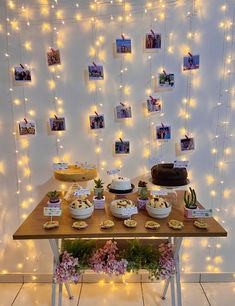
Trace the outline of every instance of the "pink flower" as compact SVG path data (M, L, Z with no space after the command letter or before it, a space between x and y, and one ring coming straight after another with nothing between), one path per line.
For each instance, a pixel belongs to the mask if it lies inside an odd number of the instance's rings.
M54 276L57 282L61 283L69 281L76 283L78 282L80 273L79 272L79 266L78 259L72 256L66 251L65 251L62 256L62 260L61 260L60 264L57 265Z

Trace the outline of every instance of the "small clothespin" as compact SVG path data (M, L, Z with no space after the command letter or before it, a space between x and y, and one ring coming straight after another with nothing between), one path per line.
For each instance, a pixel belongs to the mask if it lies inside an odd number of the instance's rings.
M125 40L125 38L124 34L121 34L122 39Z
M163 70L163 73L166 77L166 72L167 71Z
M189 138L186 134L185 137L186 139L190 139Z
M120 101L120 105L124 107L125 107L125 104L121 102Z
M188 54L190 57L194 57L193 56L189 51Z
M151 32L154 37L155 37L155 34L153 30L151 28Z
M25 69L23 65L21 63L20 65L22 69Z
M95 115L98 116L99 116L97 112L95 110Z
M162 122L161 124L162 128L164 128L164 124Z
M24 118L25 123L27 124L28 122L26 118Z
M54 114L55 119L58 119L58 117Z
M123 142L122 138L119 138L119 139L121 142L122 144Z
M50 50L54 53L55 51L51 46Z
M93 67L97 67L96 63L95 64L94 60L92 64L95 66Z
M155 99L151 96L149 96L152 102L153 100Z

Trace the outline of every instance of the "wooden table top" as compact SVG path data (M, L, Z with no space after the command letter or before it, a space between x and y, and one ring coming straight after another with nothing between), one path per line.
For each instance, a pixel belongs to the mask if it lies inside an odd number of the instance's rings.
M13 240L36 239L49 239L72 238L126 238L124 237L135 238L164 237L223 237L227 236L227 233L223 227L213 218L207 218L206 221L208 224L208 229L206 230L196 228L193 224L194 220L186 219L183 212L184 207L183 196L183 191L177 191L177 202L173 205L171 214L168 218L160 220L149 217L146 211L139 210L138 214L133 216L133 219L137 221L138 223L136 228L128 228L123 225L123 220L113 217L109 209L108 205L115 197L115 195L105 192L106 200L105 210L95 210L92 216L85 220L88 224L87 229L77 230L72 227L72 223L75 221L70 215L67 202L63 200L62 203L62 217L53 217L53 220L58 220L60 225L59 228L48 230L43 229L43 224L51 218L49 217L43 217L43 207L47 205L48 198L44 196L44 198L27 218L24 222L18 229L13 236ZM170 229L167 222L172 219L176 219L184 222L184 228L181 230ZM151 230L145 229L145 222L149 220L155 220L162 226L157 230ZM100 223L108 219L113 220L115 224L114 228L103 230L105 229L100 229ZM125 197L136 202L136 193L128 195ZM93 198L91 194L90 199Z

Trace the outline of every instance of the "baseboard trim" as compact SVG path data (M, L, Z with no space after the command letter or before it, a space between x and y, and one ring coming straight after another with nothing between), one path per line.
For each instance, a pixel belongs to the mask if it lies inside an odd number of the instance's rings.
M97 274L90 270L89 270L84 273L81 281L85 283L92 283L103 282L108 283L112 281L115 282L120 283L124 282L133 283L141 282L145 283L152 282L159 282L157 281L151 281L147 272L143 270L138 273L133 273L129 274L129 273L124 276L120 277L116 276L112 278L108 277L109 276L101 275ZM181 279L183 283L197 283L201 282L205 283L210 282L210 283L217 282L215 283L222 282L235 282L235 273L181 273ZM52 279L52 274L40 274L24 273L26 274L18 273L9 273L7 274L0 274L0 283L50 283Z

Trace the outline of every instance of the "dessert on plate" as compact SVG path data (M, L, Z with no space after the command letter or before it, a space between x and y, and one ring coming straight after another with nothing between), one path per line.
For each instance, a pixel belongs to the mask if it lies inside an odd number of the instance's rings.
M78 229L83 229L88 227L88 224L84 221L77 221L73 223L72 226L73 228Z
M102 222L101 223L100 225L101 229L108 229L114 227L115 224L114 223L112 220L106 220Z
M208 228L208 224L202 220L197 220L194 222L194 226L200 229L207 229Z
M136 221L132 219L126 219L128 220L124 220L124 225L129 228L135 228L137 225L137 221Z
M46 229L51 229L59 227L59 222L57 221L51 220L53 221L46 221L48 222L44 223L43 228Z
M160 228L160 224L154 221L147 221L145 224L145 228L150 229L159 229Z
M75 164L74 166L73 164L68 166L68 169L59 170L55 170L54 173L55 178L62 181L74 182L81 181L86 181L94 179L97 175L97 170L95 166L87 164L85 165L86 166L82 165L79 166Z
M168 224L170 228L177 230L181 230L184 226L183 222L176 220L173 219L169 221Z
M107 187L112 191L122 192L124 193L131 192L133 188L133 186L130 179L126 177L120 177L116 178L113 178L111 184Z

